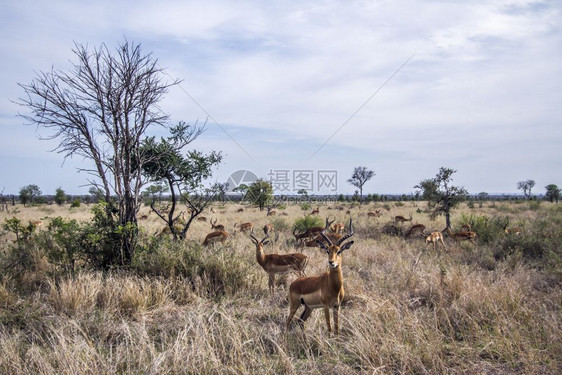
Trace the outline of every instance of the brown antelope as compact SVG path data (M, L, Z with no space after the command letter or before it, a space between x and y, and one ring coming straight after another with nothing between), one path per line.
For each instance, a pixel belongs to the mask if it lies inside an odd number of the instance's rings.
M306 239L315 237L321 233L322 231L327 230L332 222L329 221L329 218L326 218L326 222L325 227L314 227L308 228L305 232L298 234L294 233L296 232L296 227L293 231L293 235L294 235L296 240L298 241Z
M258 263L269 275L269 280L268 284L270 293L274 293L275 285L275 278L276 274L286 274L292 271L296 271L300 277L305 276L305 270L308 263L308 258L305 254L296 253L283 255L277 254L264 254L263 246L269 243L267 234L260 242L253 235L249 235L256 247L256 259Z
M508 217L507 220L504 226L503 227L505 234L510 235L518 235L520 234L522 230L518 227L514 228L507 228L510 222Z
M207 218L203 216L199 216L198 218L197 216L197 221L202 221L206 222L207 220Z
M444 249L447 250L445 245L444 243L443 236L441 232L436 231L431 233L426 237L425 242L426 240L426 245L428 245L433 242L433 247L435 253L436 250L436 242L440 242Z
M29 221L29 225L33 227L33 228L37 228L41 226L42 226L42 221L40 220L37 220L33 221Z
M446 227L442 232L446 233L457 242L468 240L473 243L477 235L475 232L471 231L462 231L454 232L448 227Z
M313 309L319 308L323 308L328 331L331 332L331 328L329 310L333 309L334 330L337 336L339 333L339 309L344 297L343 277L341 268L342 260L342 253L353 245L354 241L349 241L342 245L342 243L353 235L352 222L350 218L349 233L334 244L322 231L323 238L329 244L327 245L319 241L317 245L326 252L328 256L328 264L329 268L327 272L319 276L309 277L301 277L291 283L289 289L289 313L286 326L289 330L294 315L302 303L304 306L304 310L299 319L299 325L304 329L304 323L310 316Z
M274 216L276 215L276 211L271 209L271 207L267 207L267 215L265 216Z
M274 232L274 226L271 224L265 224L263 228L264 233L267 235Z
M210 233L206 236L204 240L203 245L207 246L218 242L224 243L228 237L229 235L226 231L222 230L224 231L214 231Z
M319 213L319 206L311 212L310 215L318 215Z
M240 213L245 211L244 210L243 208L239 208L236 212Z
M412 219L413 219L411 213L408 220L404 216L398 215L397 217L396 215L394 219L396 223L401 223L401 224L405 222L410 221L411 223Z
M467 224L463 224L460 228L461 231L472 231L472 229L471 224L465 223Z
M375 210L375 212L368 212L367 215L369 217L378 217L382 216L382 211L380 209L376 209L378 210Z
M342 223L334 223L336 224L330 225L330 231L331 229L333 233L339 234L343 233L345 225Z
M218 219L215 218L214 224L211 218L211 221L210 219L211 229L219 231L224 231L225 229L224 225L220 224L217 225L216 222L217 224Z
M240 226L240 231L245 233L247 231L253 231L254 224L250 222L245 222L247 223L240 223L242 224L235 223L234 227L236 228L238 224L239 228Z
M322 242L326 243L326 242L323 237L327 237L333 242L338 242L342 237L342 235L335 233L325 233L324 232L325 236L322 236L322 231L321 233L311 240L306 240L299 245L302 247L314 247L318 246L318 242Z
M425 236L425 229L426 229L425 225L421 224L414 224L416 225L412 225L407 231L405 235L405 238L409 238L411 236L415 234L419 234L421 236Z

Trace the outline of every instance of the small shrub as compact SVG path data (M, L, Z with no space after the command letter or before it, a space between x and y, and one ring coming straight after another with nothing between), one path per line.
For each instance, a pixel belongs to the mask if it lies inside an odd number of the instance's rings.
M293 227L293 231L302 232L303 232L310 228L315 227L323 227L325 224L320 217L316 216L308 215L306 216L298 219L294 222Z
M81 202L79 198L77 198L73 200L71 204L70 208L76 208L80 207Z
M311 210L311 206L310 203L306 202L305 202L300 205L301 210L306 211L307 211Z

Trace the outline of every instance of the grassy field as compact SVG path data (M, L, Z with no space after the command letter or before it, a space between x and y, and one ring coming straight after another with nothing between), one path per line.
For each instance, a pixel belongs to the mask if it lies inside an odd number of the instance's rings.
M453 212L453 228L471 220L478 235L476 243L457 243L445 237L447 252L438 257L421 237L406 239L402 236L388 234L394 215L413 216L412 223L424 224L428 232L445 228L443 217L432 222L424 212L425 204L387 202L329 210L327 205L320 206L320 217L335 216L340 223L354 218L355 245L344 253L343 266L346 299L340 313L341 334L333 337L327 334L323 313L315 309L303 332L297 328L285 333L285 321L288 313L287 286L297 275L281 280L273 295L268 294L267 275L256 262L254 245L247 236L236 231L233 224L248 221L255 223L258 237L264 237L258 228L272 222L278 233L265 249L267 253L295 253L292 225L307 212L294 205L278 211L288 215L272 217L246 205L243 213L238 213L239 204L214 205L215 214L206 211L204 215L225 225L230 236L226 244L205 248L200 245L211 227L209 223L195 222L185 242L176 243L165 238L155 241L152 235L164 227L154 213L140 223L143 228L141 246L130 268L103 272L81 267L75 274L64 273L49 252L48 231L49 218L60 216L86 222L92 217L88 207L10 206L11 213L0 212L0 222L15 216L23 221L42 220L24 252L16 246L14 234L4 230L0 240L0 374L392 374L400 373L493 374L557 374L562 372L562 268L562 207L538 202L476 204L473 208L464 206ZM315 275L326 271L326 254L317 248L299 249L310 258L307 275ZM511 225L524 228L520 236L506 236L499 224L508 216ZM379 218L367 217L367 212L380 208L384 214ZM420 262L414 267L414 260L423 251Z

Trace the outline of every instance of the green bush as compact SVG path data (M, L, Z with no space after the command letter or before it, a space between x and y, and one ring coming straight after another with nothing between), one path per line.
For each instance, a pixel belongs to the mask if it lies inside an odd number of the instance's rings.
M326 225L325 224L320 217L311 215L308 215L300 219L295 220L292 230L298 232L303 232L310 228L315 227L323 227Z
M80 207L81 202L79 198L77 198L73 200L70 207L72 208L76 208Z
M306 202L305 202L300 205L301 210L306 211L307 211L311 210L311 206L310 203Z

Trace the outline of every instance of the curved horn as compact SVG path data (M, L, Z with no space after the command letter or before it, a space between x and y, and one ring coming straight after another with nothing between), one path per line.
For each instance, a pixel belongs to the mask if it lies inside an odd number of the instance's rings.
M354 234L352 226L352 220L350 217L349 228L349 233L344 236L338 241L337 246L341 245L343 242L344 241L349 238Z
M267 239L269 238L269 234L268 234L259 242L262 243Z
M329 245L330 246L334 245L333 244L329 237L325 234L325 231L323 231L320 233L321 235L326 241Z
M254 234L250 234L250 236L253 242L257 245L259 242L253 235Z

